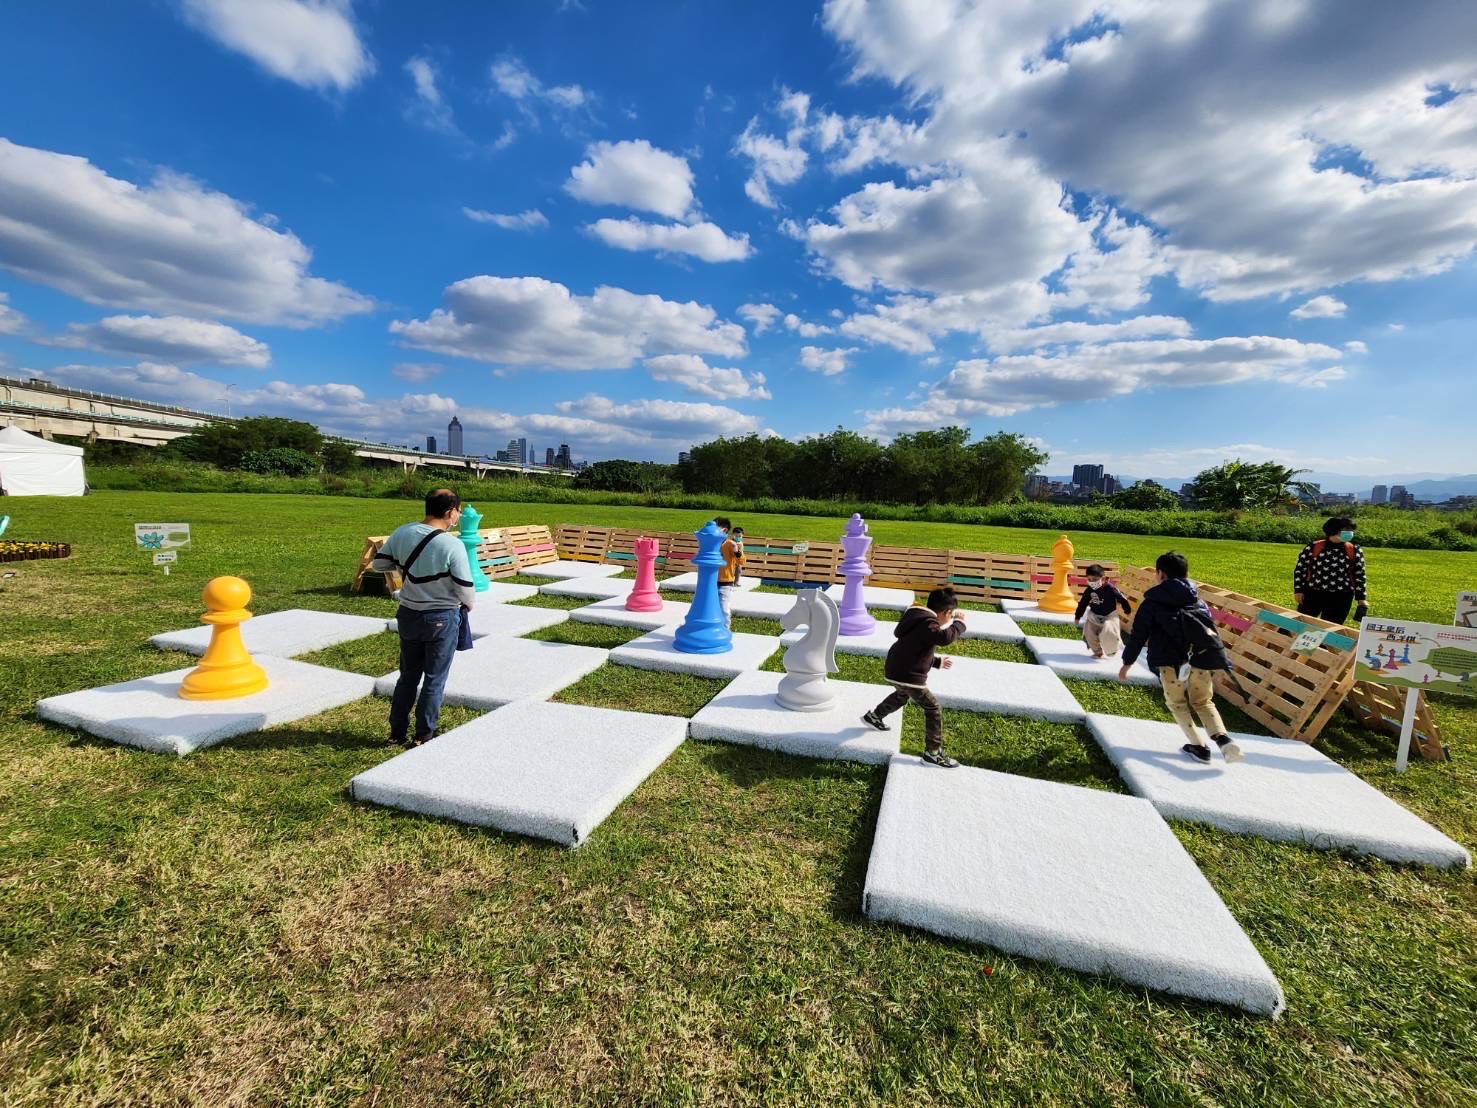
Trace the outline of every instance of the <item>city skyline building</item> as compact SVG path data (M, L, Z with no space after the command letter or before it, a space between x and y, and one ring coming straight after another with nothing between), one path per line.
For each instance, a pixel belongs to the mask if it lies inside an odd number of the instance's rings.
M435 435L428 435L426 438L426 454L437 454L437 439Z
M463 437L463 428L458 418L454 414L448 425L447 438L447 454L459 456L464 454Z
M1385 484L1378 484L1373 486L1370 497L1370 503L1381 505L1389 503L1390 497L1390 490Z
M555 464L555 451L553 447L547 447L545 454L545 460L544 464L548 467L553 467Z
M1100 489L1105 467L1101 464L1077 464L1073 466L1072 483L1078 486L1096 489Z

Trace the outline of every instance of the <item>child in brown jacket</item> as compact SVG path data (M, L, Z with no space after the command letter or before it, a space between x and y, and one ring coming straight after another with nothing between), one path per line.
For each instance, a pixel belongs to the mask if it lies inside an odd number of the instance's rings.
M942 738L942 710L937 698L927 687L928 673L932 668L951 668L953 659L936 656L936 648L953 643L967 630L959 616L957 599L953 589L945 587L931 591L926 606L913 604L902 616L895 631L896 640L886 657L885 676L895 691L862 717L864 722L879 730L890 730L883 717L903 708L910 699L923 710L925 718L925 761L944 768L955 768L959 763L944 753Z

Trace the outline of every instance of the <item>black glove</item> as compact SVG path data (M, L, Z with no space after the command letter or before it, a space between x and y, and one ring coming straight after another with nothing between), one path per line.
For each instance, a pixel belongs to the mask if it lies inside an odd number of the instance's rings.
M1363 620L1367 615L1369 611L1369 604L1365 601L1359 601L1356 606L1354 616L1356 623Z

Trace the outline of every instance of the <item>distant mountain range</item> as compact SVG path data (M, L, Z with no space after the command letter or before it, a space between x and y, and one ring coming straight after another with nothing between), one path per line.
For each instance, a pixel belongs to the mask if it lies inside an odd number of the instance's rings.
M1477 496L1477 474L1457 475L1427 473L1399 474L1382 477L1311 472L1301 478L1318 485L1325 493L1354 493L1362 500L1367 500L1375 483L1388 486L1403 485L1419 500L1438 502L1457 496ZM1155 476L1151 479L1175 492L1192 478ZM1126 476L1118 477L1121 484L1127 486L1142 478ZM1070 482L1070 475L1048 478L1053 481Z

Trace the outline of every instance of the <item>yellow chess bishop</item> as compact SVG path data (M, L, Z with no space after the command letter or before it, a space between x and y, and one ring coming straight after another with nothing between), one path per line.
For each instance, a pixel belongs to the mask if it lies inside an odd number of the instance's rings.
M1053 580L1047 592L1038 603L1041 610L1056 613L1068 613L1075 612L1077 602L1068 579L1073 566L1074 546L1063 533L1052 547L1053 567Z
M252 660L242 641L240 624L252 615L246 608L252 594L247 582L233 575L211 579L203 589L202 600L207 610L201 621L213 627L211 640L198 666L185 676L179 691L181 698L195 700L228 699L242 697L267 689L269 681L265 671Z

